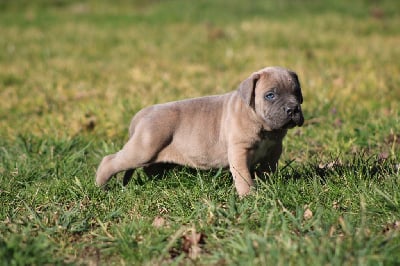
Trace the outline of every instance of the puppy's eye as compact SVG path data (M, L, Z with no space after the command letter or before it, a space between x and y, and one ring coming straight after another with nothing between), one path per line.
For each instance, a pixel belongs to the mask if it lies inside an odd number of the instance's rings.
M269 92L267 93L266 93L264 97L265 97L266 100L274 100L275 98L275 94L273 92Z

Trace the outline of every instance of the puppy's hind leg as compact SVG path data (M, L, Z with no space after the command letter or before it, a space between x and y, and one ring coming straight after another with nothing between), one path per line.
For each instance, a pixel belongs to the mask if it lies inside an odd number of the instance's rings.
M96 182L97 186L102 186L108 182L108 181L111 177L119 172L125 170L118 167L119 165L118 161L119 161L118 155L121 151L120 152L113 154L108 155L103 158L97 170L96 175Z
M135 156L134 151L129 152L125 145L125 147L122 150L114 154L108 155L104 157L100 164L96 173L96 183L98 186L102 186L106 184L111 177L120 172L126 171L123 182L124 186L128 183L132 175L135 168L141 167L149 161L141 159L139 155Z
M147 129L142 131L136 132L119 152L104 157L98 168L96 175L96 184L99 186L105 185L112 176L122 171L128 171L125 175L123 183L127 184L132 174L134 169L154 163L159 151L163 149L170 141L170 136L161 134L159 132Z
M130 179L134 169L143 166L150 161L152 156L145 158L135 150L133 151L127 147L130 141L124 146L124 148L117 153L105 156L101 162L96 173L96 183L98 186L102 186L106 184L111 177L118 173L123 171L127 171L124 177L123 185L126 185Z

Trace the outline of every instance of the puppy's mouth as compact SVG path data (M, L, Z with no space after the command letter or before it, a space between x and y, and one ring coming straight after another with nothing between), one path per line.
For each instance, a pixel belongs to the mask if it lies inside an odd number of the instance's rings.
M283 129L289 129L294 128L297 124L292 120L290 120L290 121L283 125L282 128Z
M267 114L265 119L264 119L267 124L270 131L275 131L291 129L297 126L301 127L304 123L304 118L301 112L300 113L294 114L288 117L280 117L279 115L273 116Z
M293 128L297 126L301 127L304 123L304 119L303 116L298 116L300 117L294 117L291 119L285 124L284 124L282 128L285 129L289 129Z

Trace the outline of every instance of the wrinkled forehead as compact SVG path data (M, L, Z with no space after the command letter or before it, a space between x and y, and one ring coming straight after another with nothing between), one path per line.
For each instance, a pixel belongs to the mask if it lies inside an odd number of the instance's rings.
M278 87L290 89L294 91L300 89L300 86L299 81L297 75L293 72L284 68L275 67L273 68L266 68L261 70L255 73L261 74L260 75L260 79L259 81L261 86L266 87Z

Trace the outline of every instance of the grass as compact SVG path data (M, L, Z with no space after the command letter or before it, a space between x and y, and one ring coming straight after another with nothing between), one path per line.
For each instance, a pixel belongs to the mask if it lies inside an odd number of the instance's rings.
M324 1L254 1L251 5L243 1L132 1L34 1L17 0L0 3L0 153L0 258L4 265L80 264L87 265L109 264L292 265L398 265L400 261L400 95L399 4L395 1ZM136 111L151 104L230 91L253 71L268 65L280 65L295 69L302 83L306 124L289 132L278 172L263 180L257 180L258 187L254 194L241 200L237 198L229 173L224 171L191 171L185 168L172 170L161 178L153 179L138 171L125 189L120 176L113 179L107 192L94 186L95 170L103 155L119 150L126 140L129 121Z

